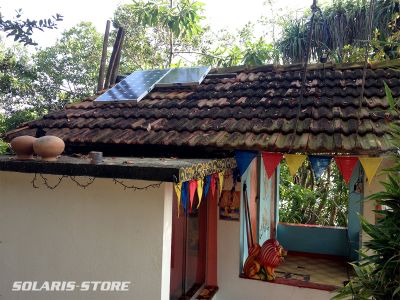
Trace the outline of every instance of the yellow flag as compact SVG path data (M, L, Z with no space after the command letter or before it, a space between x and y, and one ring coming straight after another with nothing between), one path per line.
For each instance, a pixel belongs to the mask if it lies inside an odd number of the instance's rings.
M225 172L223 171L218 173L219 179L219 191L221 195L223 187L224 181L224 176Z
M203 193L204 179L202 178L200 179L198 179L197 184L198 182L197 189L198 199L198 203L197 208L199 208L202 198Z
M284 156L289 169L291 175L293 176L296 174L298 170L304 162L306 160L307 156L305 155L289 154L285 154Z
M366 175L369 184L371 183L383 159L383 157L359 157L359 159Z
M179 183L175 183L174 186L175 192L177 196L178 208L178 218L179 216L181 200L181 194L182 196L181 190L182 186L182 182L177 182Z

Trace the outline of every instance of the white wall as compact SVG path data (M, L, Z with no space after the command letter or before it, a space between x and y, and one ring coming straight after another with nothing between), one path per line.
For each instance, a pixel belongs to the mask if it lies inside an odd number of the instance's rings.
M162 261L163 230L170 230L163 222L164 217L171 218L168 214L164 216L164 194L166 190L172 191L168 184L162 184L160 188L139 191L125 190L110 179L98 179L86 189L78 188L69 178L65 179L57 189L50 190L42 186L35 190L30 182L34 175L5 172L0 172L0 300L22 300L105 299L110 300L136 299L157 300L161 298L162 265L169 267L169 261ZM79 281L110 280L132 281L129 292L11 292L12 281ZM127 181L126 183L142 186L152 183L147 181ZM49 176L51 183L55 182L58 176ZM165 286L170 283L163 280ZM168 233L163 238L168 240ZM85 181L85 177L78 180ZM165 207L172 206L166 203Z
M312 289L302 288L247 279L239 278L239 262L240 256L239 233L240 229L239 222L219 220L218 225L218 282L219 290L216 295L216 300L256 300L260 299L309 300L317 300L330 299L332 294L328 292Z

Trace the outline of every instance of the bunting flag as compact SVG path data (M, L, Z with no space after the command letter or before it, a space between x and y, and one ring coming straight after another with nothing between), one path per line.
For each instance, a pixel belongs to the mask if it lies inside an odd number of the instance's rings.
M185 214L186 212L187 206L188 192L189 186L189 182L187 181L185 182L183 182L182 187L182 203L184 210Z
M207 175L204 180L204 184L203 193L204 197L207 197L208 192L210 188L211 180L211 175Z
M284 156L289 169L291 175L294 176L297 172L300 167L306 159L307 156L305 155L289 154L285 154Z
M181 192L182 186L182 182L177 182L179 183L175 183L174 186L175 192L177 197L178 209L178 218L180 213L181 198L182 194Z
M194 198L195 193L198 185L197 180L193 179L189 181L189 191L190 199L189 197L190 203L190 211L192 211L192 209Z
M283 154L281 153L262 152L262 157L266 173L267 173L268 179L273 175L275 170L283 158Z
M240 172L241 177L247 169L250 164L255 157L257 156L257 152L253 151L235 151L235 157L237 164L237 166Z
M211 176L211 180L210 185L212 196L215 197L216 183L216 178L219 175L216 174L212 174ZM214 175L218 175L217 176L216 176Z
M342 175L343 179L345 180L346 184L349 184L353 171L358 161L358 157L354 156L337 156L334 158L337 166Z
M221 195L222 191L224 182L224 176L225 172L223 171L218 173L219 181L219 192Z
M369 184L371 183L383 159L383 157L359 157L359 159L366 175Z
M197 180L197 189L198 199L198 203L197 208L199 208L202 198L203 194L204 179L202 178L201 178Z
M329 165L332 159L332 157L330 156L314 155L310 155L309 158L314 175L316 179L317 182L321 176Z

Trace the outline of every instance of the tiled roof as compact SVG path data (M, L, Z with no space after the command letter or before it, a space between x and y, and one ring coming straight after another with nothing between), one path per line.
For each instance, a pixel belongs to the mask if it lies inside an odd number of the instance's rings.
M211 147L229 149L244 149L317 153L378 153L390 149L388 129L388 123L399 116L387 113L388 103L385 97L383 80L390 86L395 96L400 95L400 73L392 67L400 65L400 61L393 61L388 65L369 65L366 73L365 98L360 105L360 95L363 71L361 65L310 65L303 99L299 108L301 80L301 68L297 66L266 66L250 69L244 67L225 70L213 70L217 73L236 72L236 77L208 76L201 85L194 88L185 89L155 90L140 102L120 103L97 105L92 101L95 97L70 105L66 109L48 114L42 119L27 123L20 128L7 134L7 139L24 134L35 135L38 128L42 129L49 135L55 135L63 139L66 143L90 145L109 144L187 146Z

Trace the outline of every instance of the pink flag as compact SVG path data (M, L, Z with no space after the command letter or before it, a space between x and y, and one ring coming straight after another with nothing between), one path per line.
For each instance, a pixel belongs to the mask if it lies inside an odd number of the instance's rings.
M344 181L345 179L346 184L349 184L353 171L358 161L358 157L352 156L336 156L335 158L336 164L343 177Z
M215 196L216 186L216 181L218 177L218 174L216 173L214 174L212 174L211 176L211 180L210 187L213 198Z
M190 211L192 211L192 207L195 193L197 188L197 184L198 186L197 180L193 179L191 181L190 179L189 186L190 204Z
M262 156L265 169L266 173L267 173L268 179L273 175L276 168L279 164L283 158L283 154L282 153L262 152Z

